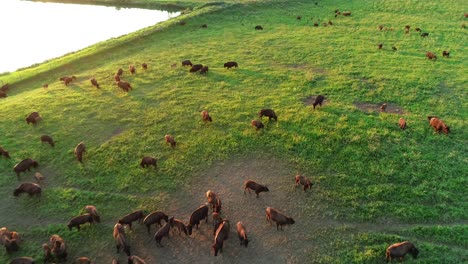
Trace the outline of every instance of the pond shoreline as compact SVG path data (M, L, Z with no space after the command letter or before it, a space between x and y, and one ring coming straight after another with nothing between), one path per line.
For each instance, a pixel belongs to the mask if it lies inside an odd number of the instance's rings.
M28 0L34 2L52 3L75 4L95 5L116 7L117 8L133 8L154 9L172 12L176 12L181 11L187 8L194 7L194 3L186 2L164 2L166 3L158 2L146 2L127 0L122 1L116 0Z

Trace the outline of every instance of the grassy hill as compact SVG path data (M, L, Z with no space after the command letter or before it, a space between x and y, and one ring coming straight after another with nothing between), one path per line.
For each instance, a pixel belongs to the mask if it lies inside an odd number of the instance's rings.
M253 238L248 250L239 249L234 231L218 260L224 263L239 263L263 256L253 263L383 263L387 245L406 240L414 242L420 251L418 259L406 258L406 263L460 263L468 261L467 240L467 134L465 130L467 117L467 38L464 1L315 1L228 1L209 4L195 0L181 16L151 27L24 70L0 76L0 80L12 86L7 98L0 99L0 146L9 151L12 159L0 158L0 224L25 235L19 252L12 254L0 253L0 264L16 256L29 255L40 261L43 257L40 245L57 232L69 243L70 259L86 254L98 263L108 263L117 255L111 234L113 226L120 217L136 209L163 210L185 221L196 207L205 202L204 194L209 188L219 192L225 205L222 210L233 226L240 220L247 224ZM151 263L211 262L209 228L203 222L200 232L187 239L175 235L164 241L165 249L159 249L143 227L138 225L128 233L134 254L145 257ZM41 200L11 196L19 182L33 181L34 170L22 175L18 181L11 167L29 156L41 164L37 170L46 176ZM103 223L69 232L65 224L87 204L94 204L103 216ZM264 221L265 206L278 208L294 218L297 224L278 232ZM258 132L249 125L261 108L273 108L278 115L278 122L263 120L266 127ZM257 198L242 195L245 178L268 184L270 191ZM449 125L452 132L448 136L435 133L428 123L427 115L437 115ZM293 191L294 176L301 172L315 183L311 192ZM127 94L113 84L113 76L120 67L126 70L123 77L135 88ZM179 64L184 59L210 66L208 75L193 74ZM76 161L72 150L81 140L88 146L83 165ZM142 169L138 163L146 154L158 158L158 169ZM33 127L23 119L32 111L39 111L44 120ZM321 93L327 98L325 105L313 110L308 101ZM57 143L54 149L38 140L44 133L52 136ZM178 147L172 148L164 143L164 134L174 134ZM214 123L203 124L200 115L201 110L209 110ZM57 79L67 74L78 78L67 87ZM231 60L238 62L240 68L227 70L222 65ZM403 132L398 126L399 117L407 119L408 129ZM352 11L352 16L335 16L335 9ZM428 50L438 55L436 62L424 56ZM93 88L89 81L93 76L101 85L101 89ZM379 112L378 107L384 102L389 105L389 112ZM138 66L135 76L127 71L130 64ZM144 61L150 66L145 72L139 67ZM422 39L416 27L430 35ZM450 58L442 57L442 50L450 50ZM404 25L412 25L409 34L404 33ZM260 24L265 30L253 30ZM151 3L156 1L126 1Z

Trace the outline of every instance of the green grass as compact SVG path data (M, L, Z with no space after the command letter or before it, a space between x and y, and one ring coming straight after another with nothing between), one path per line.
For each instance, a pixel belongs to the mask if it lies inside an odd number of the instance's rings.
M229 160L232 156L266 152L291 163L291 167L317 180L317 194L324 210L306 212L344 222L412 224L415 228L391 233L340 228L324 229L323 240L330 242L312 255L318 263L370 263L383 262L385 248L390 244L409 238L425 252L417 261L405 260L410 263L460 263L467 260L466 240L467 200L467 134L464 130L468 116L466 99L467 39L466 29L462 29L464 1L322 1L316 6L313 1L289 1L228 1L203 7L204 1L191 1L192 10L181 16L160 24L24 70L0 76L0 80L12 86L9 97L0 101L0 145L11 152L12 160L0 159L0 192L6 213L1 213L0 222L12 227L24 228L23 220L16 224L15 216L41 219L42 226L31 225L29 237L38 244L51 234L65 229L64 224L86 204L95 204L108 219L117 219L137 206L152 210L171 197L177 197L177 190L219 160ZM48 177L42 201L36 203L26 198L13 199L10 194L18 183L11 167L27 156L39 160L41 172ZM148 62L149 71L138 70L135 76L123 75L136 88L126 95L114 86L112 77L119 67ZM361 111L354 106L357 101L376 104L387 102L405 109L403 115ZM280 121L268 123L263 131L257 133L249 125L261 108L273 108L277 113ZM452 128L449 136L435 134L428 124L426 115L438 115ZM208 76L190 74L179 66L185 58L211 67ZM324 93L328 100L325 106L315 111L301 102L305 97ZM74 161L73 148L81 141L85 141L88 150L84 166ZM145 154L159 158L159 170L139 169L139 161ZM97 245L111 243L98 235L111 233L111 222L85 236L95 238ZM38 111L45 119L35 127L26 125L23 118L32 111ZM28 241L19 254L41 255L40 249ZM205 126L199 118L202 109L208 109L216 122ZM50 134L58 144L53 149L40 143L41 134ZM77 75L78 80L67 88L58 80L59 76ZM164 144L164 134L173 134L179 145L174 150ZM240 69L223 70L223 62L237 60ZM352 17L334 17L335 8L352 11ZM408 121L409 130L401 131L397 125L400 115ZM333 26L312 27L312 22L333 20ZM435 52L439 57L436 63L425 58L425 51ZM103 89L97 90L88 83L92 76L99 81ZM431 34L423 39L413 30L416 26ZM80 238L74 233L65 238L79 245ZM376 29L380 23L395 30L382 31ZM451 58L441 58L442 50L450 50ZM410 34L403 34L406 23L412 26ZM11 258L2 252L0 262L4 263ZM30 173L21 177L24 182L33 178ZM252 30L258 23L264 27L263 31ZM147 0L127 3L158 3ZM462 223L458 226L438 226L451 223ZM176 24L181 20L188 22L184 27ZM42 83L50 83L47 91L42 88ZM379 42L384 44L383 50L376 49ZM399 49L395 53L390 49L393 44ZM199 28L206 22L208 29Z

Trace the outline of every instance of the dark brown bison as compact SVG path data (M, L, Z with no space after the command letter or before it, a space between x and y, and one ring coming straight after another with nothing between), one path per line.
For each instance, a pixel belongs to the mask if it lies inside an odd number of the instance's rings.
M229 69L233 67L238 68L238 63L234 61L230 61L225 63L224 64L224 68L225 68Z
M122 68L119 68L117 74L118 76L122 76L124 71L123 70Z
M314 22L313 26L316 27L320 26L319 25L319 23L318 22Z
M263 30L263 27L261 25L257 25L256 27L255 25L255 30Z
M206 224L208 221L208 214L209 208L207 204L205 204L196 209L191 215L189 220L189 224L187 226L187 230L189 235L193 234L192 233L193 226L196 226L197 230L201 221L201 220L206 219Z
M388 104L384 103L380 106L380 111L382 112L386 112L387 105Z
M259 118L263 118L261 117L265 116L269 118L269 120L274 119L276 122L277 120L277 116L275 112L271 109L261 109L261 110L258 115L259 115Z
M35 125L38 121L42 120L42 119L38 112L33 112L31 113L27 116L25 120L26 120L27 124L31 123Z
M167 223L163 226L155 233L154 238L156 242L158 247L163 247L163 245L161 243L162 238L166 236L169 238L169 233L171 226L171 222L173 221L174 217L171 217Z
M118 81L117 84L117 86L126 92L128 92L133 89L131 85L129 85L131 84L125 81Z
M291 225L295 223L295 222L292 218L285 215L279 211L271 207L267 207L266 210L266 218L270 225L272 224L271 221L272 221L276 222L277 228L278 231L280 226L282 231L282 226L288 224L286 225Z
M179 229L179 234L185 233L183 234L188 235L187 227L185 225L182 221L173 217L172 217L170 222L171 228L177 228L178 231Z
M90 81L93 86L99 89L100 88L98 83L96 79L94 78L93 77Z
M442 57L447 57L448 58L450 54L450 52L444 50L442 54L444 56Z
M43 88L46 89L48 88L48 83L44 83L46 84L43 84Z
M169 220L168 216L164 213L160 211L154 211L149 214L144 218L143 223L147 228L148 233L150 233L150 226L153 224L157 224L161 227L162 226L161 221L161 220L165 220L166 223L170 221Z
M429 33L423 33L422 32L421 37L428 37Z
M230 229L230 225L228 220L223 220L218 227L216 232L215 235L214 242L212 245L212 247L214 251L214 256L217 256L219 250L221 253L222 251L224 240L228 240Z
M416 33L417 32L421 32L422 30L419 28L415 28Z
M13 169L17 176L18 177L21 172L30 171L30 168L33 167L35 168L39 166L38 162L29 158L27 158L16 164L13 168Z
M432 117L430 120L430 126L434 128L435 131L439 133L442 132L448 135L450 131L450 127L445 124L445 122L440 119L436 117Z
M176 142L173 136L169 134L166 134L164 138L165 138L165 142L166 144L170 144L172 146L170 147L174 147L176 146Z
M83 160L83 153L87 152L86 151L86 147L84 143L85 142L81 142L75 147L74 152L74 153L77 159L80 163L83 163L82 158Z
M128 264L147 264L144 260L137 256L133 255L129 257L128 258Z
M34 183L30 182L20 184L14 191L12 195L17 196L22 193L27 193L31 196L36 195L40 198L42 190L39 184Z
M151 166L151 165L155 167L156 169L157 167L157 159L153 157L148 156L144 156L146 157L143 157L141 162L140 165L140 166L144 168L147 167Z
M186 60L182 61L182 66L193 66L192 62L189 60Z
M328 25L333 25L333 23L330 19L328 22Z
M397 51L397 48L394 46L392 46L392 50L395 51Z
M419 253L419 251L414 245L414 244L408 241L404 241L404 242L394 244L389 246L386 250L386 262L392 261L392 259L397 258L399 258L401 263L402 262L406 254L409 253L413 256L414 259L416 259Z
M35 262L33 258L31 257L18 257L14 259L9 262L9 264L35 264Z
M399 127L403 130L405 130L407 128L407 124L404 118L402 116L399 120Z
M145 217L145 214L143 210L137 210L125 216L118 220L118 224L119 223L123 225L128 225L131 230L132 228L132 222L137 221L138 221L141 223Z
M437 58L437 57L434 53L430 52L426 52L426 57L430 60L436 60Z
M251 126L256 128L256 130L258 130L262 128L264 128L264 124L261 121L257 120L252 120L251 122Z
M76 259L75 259L73 263L74 264L92 264L91 260L87 257L80 257Z
M193 65L189 71L189 72L193 73L198 71L202 69L203 67L203 65L201 64L197 64Z
M121 79L119 75L117 74L115 74L114 77L115 82L118 83L120 80L121 82Z
M52 138L53 137L51 137L47 135L42 135L41 138L40 137L42 143L47 143L51 145L53 148L55 144Z
M8 83L6 84L4 84L0 89L0 91L6 92L9 91L10 87Z
M88 213L93 217L93 221L100 223L100 216L98 212L97 211L96 207L92 205L86 205L83 210Z
M3 91L0 91L0 98L6 98L7 97L7 93Z
M0 156L4 156L6 158L10 159L10 157L9 152L4 149L1 147L0 148Z
M116 245L117 253L119 253L121 248L125 252L127 256L130 256L131 254L129 245L126 238L125 233L123 226L119 223L116 223L114 226L113 235Z
M296 18L297 20L301 20L302 17L301 16L297 16Z
M313 103L313 109L315 109L317 105L323 106L322 105L322 104L325 98L323 95L318 95L315 99Z
M405 25L405 29L408 30L412 27L409 25Z
M310 180L305 177L301 175L296 175L295 178L295 191L297 187L300 184L304 186L303 188L304 192L308 189L312 189L311 188L313 184Z
M208 66L203 66L200 71L200 74L207 74L208 70L209 70Z
M246 180L244 183L244 195L247 189L251 194L251 190L255 191L256 196L258 199L260 191L261 192L269 192L269 191L268 187L265 186L257 183L254 181L250 180Z
M142 63L142 68L143 70L147 70L148 66L147 63Z
M203 28L207 28L207 24L203 24L199 27Z
M202 120L206 122L208 122L206 121L212 122L212 118L209 114L208 111L204 110L201 112L202 118Z
M88 213L85 213L85 214L72 218L67 225L68 229L71 231L73 227L76 227L80 232L80 226L83 224L88 223L92 224L94 223L94 219L92 215Z
M242 222L238 221L236 225L237 229L238 236L240 241L240 245L242 246L243 245L246 247L248 247L248 244L249 240L248 240L245 227L244 227Z
M382 49L383 45L381 42L379 45L378 43L378 49Z
M135 74L136 72L136 70L134 66L132 65L130 65L129 68L129 70L131 74Z

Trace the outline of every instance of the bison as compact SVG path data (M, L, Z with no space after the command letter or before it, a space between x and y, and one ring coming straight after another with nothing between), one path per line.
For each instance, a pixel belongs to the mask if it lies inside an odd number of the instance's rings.
M212 118L209 114L208 111L204 110L201 112L202 118L202 120L206 122L208 122L206 121L212 122Z
M412 258L416 259L419 253L419 251L414 245L414 244L408 241L404 241L404 242L394 244L389 246L386 250L386 262L392 261L393 258L399 258L401 263L407 253L409 253L414 257Z
M176 146L176 142L173 136L169 134L166 134L164 138L165 138L165 142L166 144L170 144L172 146L170 147L174 147Z
M208 221L208 214L209 208L207 204L206 204L197 208L191 215L189 220L189 224L187 226L187 230L189 235L191 235L193 226L196 226L197 230L199 226L201 220L206 219L206 224Z
M126 238L123 226L119 223L117 223L114 225L113 236L116 244L117 254L118 252L119 254L121 247L128 257L129 256L132 255L131 254L129 245Z
M426 52L426 57L430 60L437 60L437 57L434 53L430 52Z
M129 70L131 74L135 74L136 72L136 70L134 66L132 65L130 65L129 68Z
M272 221L276 222L277 228L277 230L279 230L278 227L281 227L281 230L283 230L282 227L284 225L291 225L295 223L295 222L292 218L285 215L279 211L271 207L267 207L266 210L266 218L270 225L272 224L271 220Z
M18 257L14 259L9 262L9 264L35 264L35 262L33 258L29 257Z
M380 111L382 112L386 112L387 105L388 104L384 103L380 106Z
M74 152L74 153L77 159L80 163L83 163L82 158L83 160L83 155L86 151L86 147L84 143L85 142L81 142L75 147Z
M214 212L220 212L221 208L221 201L218 195L214 192L210 190L209 189L206 193L206 196L207 200L211 207Z
M15 165L14 164L13 170L16 174L18 178L21 172L30 171L30 168L33 167L35 168L39 166L38 162L30 158L26 158L28 159L25 159Z
M186 60L182 61L182 66L193 66L192 62L189 60Z
M207 74L208 70L209 70L208 66L203 66L200 70L200 74Z
M100 223L100 216L98 212L97 211L96 207L92 205L86 205L83 210L88 213L92 216L94 222Z
M116 74L115 74L114 77L115 82L118 83L120 80L121 82L120 75Z
M313 103L313 109L315 109L317 105L320 105L321 108L323 102L325 98L323 95L318 95L315 99Z
M7 83L3 85L0 89L0 91L6 92L9 91L10 87L11 86Z
M147 167L151 166L151 165L155 167L156 169L157 167L157 159L153 157L148 156L144 156L146 157L143 157L141 163L140 161L140 166L144 168Z
M32 123L34 126L38 121L42 120L42 118L38 112L33 112L31 113L27 116L25 120L26 120L27 124Z
M257 25L256 27L255 25L255 30L263 30L263 27L261 25Z
M432 117L430 120L430 126L434 128L435 131L439 133L442 132L448 135L450 131L450 127L445 124L445 122L440 119L436 117Z
M381 43L379 44L378 45L378 49L382 49L383 48L383 44Z
M85 214L72 218L67 225L68 229L71 231L73 227L76 227L80 232L80 226L83 224L88 223L92 224L94 221L94 220L93 216L89 213L85 213Z
M169 220L168 216L164 213L160 211L154 211L149 214L144 218L143 223L147 228L148 233L150 233L150 226L153 224L157 224L162 227L161 220L165 220L166 224Z
M424 37L428 37L429 33L423 33L419 36Z
M228 240L230 229L230 225L228 220L223 220L218 227L215 235L214 242L212 245L212 247L214 251L214 256L217 256L219 250L221 253L222 251L224 240Z
M442 57L447 57L448 58L450 54L450 52L444 50L442 54L444 56Z
M6 98L7 97L7 93L3 91L0 91L0 98Z
M207 24L203 24L199 27L203 28L207 28Z
M41 138L40 137L42 143L47 143L51 145L53 148L55 144L52 138L53 137L51 137L47 135L42 135Z
M172 217L170 222L171 228L172 228L176 227L179 231L179 234L185 233L183 234L188 235L187 227L185 225L182 221L173 217Z
M264 124L260 121L256 120L252 120L251 122L251 126L256 128L256 130L258 130L262 128L264 128Z
M304 192L308 189L312 189L311 188L313 184L310 180L305 177L301 175L296 175L295 178L295 191L297 187L300 184L304 186L303 188Z
M224 68L225 68L229 69L233 67L238 68L238 63L234 61L230 61L225 63L224 64Z
M244 183L244 195L246 190L248 190L250 194L251 193L250 189L251 190L255 191L257 199L259 197L259 193L262 192L269 192L269 191L268 187L265 186L257 183L254 181L250 180L246 180Z
M144 260L137 256L133 255L128 257L128 264L146 264L146 262Z
M61 77L60 80L63 81L66 86L68 86L68 84L69 84L74 80L76 80L76 76L70 76L72 77L64 76L66 77Z
M407 124L404 118L402 116L399 120L399 127L403 130L405 130L407 128Z
M76 259L75 259L73 263L74 264L92 264L91 260L87 257L80 257Z
M198 71L202 69L203 67L203 65L201 64L197 64L193 65L189 71L189 72L193 73Z
M40 172L36 172L34 175L34 179L35 178L37 183L41 183L45 178Z
M122 68L119 68L117 74L118 76L122 76L124 71L123 70Z
M261 118L264 116L268 117L271 122L271 119L275 119L273 120L277 121L277 116L275 112L273 111L275 110L269 109L261 109L261 110L258 114L260 119Z
M397 51L397 48L394 46L392 46L392 50L395 51Z
M128 92L133 89L131 85L129 85L131 84L125 81L117 81L117 86L126 92Z
M147 63L142 63L142 68L143 70L147 70L148 66Z
M243 245L247 248L249 240L248 240L245 228L243 225L243 223L239 221L236 225L238 235L240 242L241 247Z
M11 158L8 151L7 151L3 148L0 146L0 156L4 156L5 158L9 159Z
M345 11L341 13L343 14L341 15L346 16L351 16L351 12L349 11Z
M155 233L154 238L156 242L158 247L163 247L163 245L161 243L162 238L166 236L169 238L169 233L171 226L171 222L173 221L174 217L171 217L167 223L163 226Z
M93 86L99 89L100 88L98 83L96 79L94 78L93 77L90 81L92 85Z
M118 220L118 224L119 223L123 225L128 225L131 230L132 228L132 222L137 221L138 221L141 223L145 217L144 211L142 210L137 210L125 216Z

